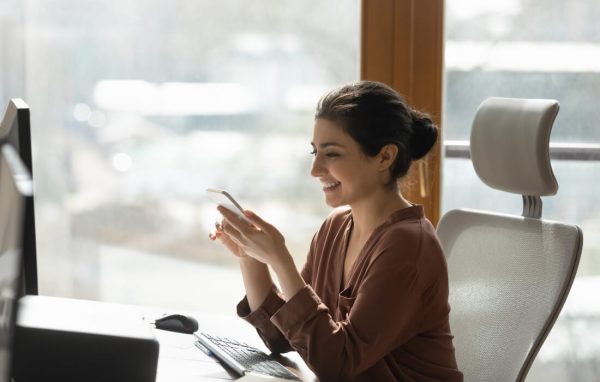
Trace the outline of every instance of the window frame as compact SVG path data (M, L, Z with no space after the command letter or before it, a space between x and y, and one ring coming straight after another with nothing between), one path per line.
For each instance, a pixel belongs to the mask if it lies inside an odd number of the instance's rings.
M401 185L403 195L413 202L424 205L426 215L435 226L440 218L441 202L441 183L442 127L444 30L444 0L384 0L376 1L362 0L361 13L360 79L373 80L386 83L400 93L412 107L429 113L440 129L437 143L428 155L414 164Z

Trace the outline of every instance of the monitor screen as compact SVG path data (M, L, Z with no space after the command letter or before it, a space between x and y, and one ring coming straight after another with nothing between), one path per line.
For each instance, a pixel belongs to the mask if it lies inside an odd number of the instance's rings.
M29 172L29 174L33 174L32 167L31 133L30 124L30 113L28 105L21 99L11 99L5 113L0 126L0 143L8 143L17 151L19 156ZM29 198L26 203L25 210L25 237L23 251L24 293L29 294L38 294L37 260L36 247L34 203L33 198Z
M32 183L29 173L15 150L9 144L5 144L0 147L0 382L10 382L13 342L16 318L17 299L20 294L22 258L23 228L26 199L32 197Z

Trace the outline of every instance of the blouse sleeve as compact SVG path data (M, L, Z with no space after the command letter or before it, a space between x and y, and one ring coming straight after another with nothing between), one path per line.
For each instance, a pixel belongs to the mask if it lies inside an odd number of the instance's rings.
M246 296L237 304L237 312L238 316L245 320L256 328L259 335L267 347L274 353L283 353L292 350L288 341L277 327L270 320L272 316L285 302L277 288L273 285L271 290L261 305L256 310L251 311Z
M277 327L270 320L272 316L281 306L285 304L285 300L275 285L273 285L271 290L259 308L251 312L246 296L237 304L237 312L238 316L245 320L256 328L259 335L267 347L274 353L284 353L293 350L289 342ZM306 283L310 283L312 272L312 267L311 263L313 256L315 239L313 239L306 262L301 272L301 274Z
M394 349L405 342L417 333L422 322L421 295L418 285L418 271L414 263L398 263L398 249L387 248L372 263L368 274L355 294L348 290L340 294L338 304L344 319L336 322L330 312L310 286L306 286L275 312L270 321L280 330L321 380L348 380L370 367Z

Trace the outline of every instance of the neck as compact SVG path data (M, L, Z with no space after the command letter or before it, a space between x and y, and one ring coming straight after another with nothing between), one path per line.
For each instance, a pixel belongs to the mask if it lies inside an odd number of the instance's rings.
M394 189L382 189L374 194L356 203L350 205L352 211L353 227L354 234L360 237L368 237L375 229L386 221L393 212L412 206L409 202L404 199L400 192Z

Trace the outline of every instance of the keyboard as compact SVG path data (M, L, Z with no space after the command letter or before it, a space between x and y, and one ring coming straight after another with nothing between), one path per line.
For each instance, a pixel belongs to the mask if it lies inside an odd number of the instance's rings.
M229 338L202 333L194 333L197 340L195 345L202 350L214 356L229 367L241 377L248 373L260 374L280 378L299 381L300 379L292 373L271 356L252 346L243 342Z

